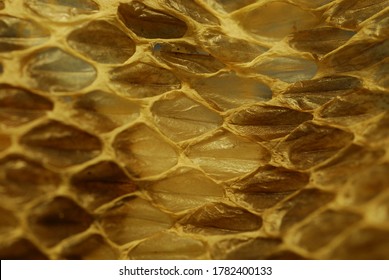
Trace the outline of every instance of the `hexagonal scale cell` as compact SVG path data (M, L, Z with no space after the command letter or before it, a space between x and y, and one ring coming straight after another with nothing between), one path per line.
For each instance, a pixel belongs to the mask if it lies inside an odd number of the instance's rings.
M357 78L350 76L328 76L322 78L297 82L291 86L279 96L281 102L298 109L303 110L310 110L315 109L326 103L334 98L354 91L361 87L362 85L361 81Z
M138 1L133 1L130 3L120 3L118 9L118 15L121 21L138 36L148 38L162 38L166 39L171 38L178 38L183 37L187 30L187 26L185 22L171 15L152 8Z
M168 170L176 164L178 155L175 149L171 146L157 133L145 125L144 124L140 124L123 131L117 135L113 144L117 157L120 162L124 163L127 170L129 172L134 176L139 177L151 176L159 174Z
M8 52L18 50L22 50L37 45L42 44L49 39L50 35L49 31L48 31L38 24L32 21L10 16L2 15L0 17L0 23L1 27L0 34L0 52Z
M362 217L358 214L342 211L327 210L317 216L316 216L298 230L298 234L296 234L295 241L299 246L309 251L315 251L325 246L326 245L348 228L357 223Z
M52 165L59 167L65 167L82 163L95 157L101 153L102 145L100 139L75 127L67 125L57 121L50 121L35 127L24 135L21 139L21 144L43 158L43 160Z
M370 148L352 144L331 159L325 164L317 168L312 175L314 181L323 186L335 188L341 187L344 188L347 180L358 174L363 173L378 162L379 162L381 158L385 156L385 150ZM365 190L375 192L375 187L367 188ZM353 188L357 186L352 186Z
M347 126L357 124L355 123L361 122L380 114L389 111L389 97L385 94L375 93L365 90L360 90L344 96L339 96L321 107L318 114L321 118L330 119L334 123Z
M313 60L301 57L287 56L267 56L262 59L255 62L253 66L247 71L251 74L259 74L267 76L274 79L278 79L284 82L293 83L298 81L307 80L313 78L316 74L318 67Z
M222 124L223 120L216 112L210 110L206 107L182 94L177 94L177 95L164 98L159 100L153 104L152 111L154 115L155 123L162 132L171 139L176 142L186 140L203 134L217 128Z
M53 102L46 98L36 94L30 92L22 88L19 88L4 84L0 85L0 123L9 126L15 126L23 124L45 115L49 111L53 110Z
M290 36L289 44L293 47L301 51L306 51L318 55L324 55L345 44L355 33L355 32L340 29L331 27L320 27L313 29L305 30L294 33Z
M93 221L93 217L71 199L64 197L55 197L53 200L41 203L32 208L30 212L29 211L28 223L31 230L43 245L50 247L55 245L64 239L87 230Z
M280 1L275 1L271 2L268 2L247 11L239 12L233 16L241 23L242 27L254 35L267 38L271 40L279 40L290 33L296 31L303 30L318 24L320 19L312 13L292 4ZM283 16L288 13L287 17Z
M363 228L357 229L347 236L340 245L336 247L330 256L331 259L364 260L388 260L389 240L389 236L386 229L382 229L370 227L365 227Z
M286 136L300 124L313 118L311 114L293 110L287 108L274 106L264 106L258 105L249 107L246 109L233 113L229 119L228 122L232 127L242 135L253 137L256 141L267 141Z
M10 155L0 160L0 196L2 199L13 200L18 203L24 203L32 201L34 199L53 192L58 188L61 182L59 175L47 169L39 163L19 155Z
M310 168L330 158L351 143L354 137L353 134L339 129L327 126L321 126L311 122L306 122L301 125L284 139L279 145L277 149L286 151L287 156L290 163L283 161L284 164L288 165L292 168L302 169L302 170Z
M115 94L102 91L94 91L89 93L72 97L74 103L73 108L76 110L72 116L80 121L82 125L88 128L92 128L96 131L101 132L105 132L110 131L120 126L128 124L136 120L139 115L139 106L127 99L119 96Z
M99 10L99 6L95 2L91 0L80 0L76 1L62 0L28 0L30 1L25 1L25 5L37 14L50 19L54 21L63 22L74 20L85 15L89 15L95 13Z
M110 73L111 85L115 90L130 97L139 98L150 97L158 95L171 90L179 89L181 86L180 80L170 71L164 68L159 67L149 64L140 62L138 63L130 64L125 66L113 69Z
M148 201L138 198L133 197L133 198L124 199L112 208L107 210L99 219L99 222L110 240L120 245L124 244L153 235L155 233L163 231L170 228L172 226L173 222L172 218L168 215L152 205Z
M281 222L281 231L284 232L290 228L290 227L304 219L315 211L332 201L335 197L334 193L326 192L316 189L304 189L294 196L285 202L277 208L276 212L284 213Z
M241 260L258 260L265 259L276 251L281 244L283 240L275 238L264 238L259 237L251 239L235 239L237 238L223 240L218 242L212 250L212 254L214 259Z
M168 232L163 232L155 235L142 242L133 249L128 252L128 259L145 260L170 260L174 259L181 260L190 260L197 259L206 253L206 248L204 244L200 241L190 237L184 237L174 233Z
M114 260L118 258L119 254L118 250L114 248L108 244L103 236L97 234L93 234L79 240L68 243L64 245L61 254L61 258L65 259L76 260Z
M133 55L135 51L135 44L131 38L129 37L122 31L114 25L106 21L101 20L97 20L91 22L84 26L72 32L68 37L68 42L71 47L83 54L89 58L101 63L123 63Z
M193 0L165 0L166 3L169 7L174 9L181 14L188 16L194 20L202 24L219 24L219 22L218 18L213 15L205 9L199 5Z
M220 73L214 76L208 77L191 78L190 83L191 87L195 89L199 94L202 97L210 103L214 107L221 110L225 110L237 107L246 104L262 101L266 101L272 98L272 91L268 86L254 79L251 79L237 75L235 72L228 72L226 73Z
M209 179L202 173L198 171L185 168L180 168L174 175L170 175L168 178L148 183L146 187L147 191L155 202L169 210L175 212L186 210L198 207L210 202L215 202L221 200L224 195L223 187Z
M366 68L375 64L381 61L389 56L389 40L383 40L376 42L362 42L358 41L351 44L346 45L338 49L334 52L330 54L323 59L323 63L327 69L333 72L343 72L360 70Z
M220 131L213 137L202 141L188 148L186 152L188 156L195 164L200 166L209 176L221 180L226 180L241 176L253 171L262 165L266 164L270 159L270 152L260 145L249 141L244 138L235 135L227 131Z
M80 90L89 85L94 81L97 75L95 68L86 62L56 47L51 47L53 48L42 49L30 55L27 59L25 66L24 73L30 80L32 86L37 89L50 92L71 92Z
M179 222L183 227L186 232L210 235L216 235L235 234L241 232L245 232L254 231L260 229L262 225L262 218L251 213L245 209L236 207L221 203L210 203L200 208L193 213L188 214L186 217L182 218Z
M309 181L309 174L298 172L279 167L267 165L259 168L253 176L248 177L233 184L230 188L233 193L235 200L250 206L257 210L269 208L273 206L287 196L300 189L305 187Z
M202 74L207 73L214 73L218 71L224 67L224 64L216 59L210 54L202 49L196 46L190 44L184 43L159 43L154 45L153 54L160 59L165 62L170 66L182 72L186 72L190 74L194 73L198 73Z
M215 57L223 61L227 61L231 63L243 63L251 61L268 50L268 48L257 43L253 43L246 40L226 35L221 31L217 29L207 29L203 32L202 32L198 40L203 47L210 53Z
M30 241L24 238L21 238L9 243L4 243L0 244L0 259L5 260L46 260L49 258Z
M74 192L85 207L92 209L96 208L117 198L134 192L137 188L137 184L127 177L123 170L122 171L116 163L108 161L104 161L88 167L73 176L71 180L72 185L71 190Z
M358 1L350 0L343 0L339 1L328 10L326 11L327 19L330 23L334 25L339 27L344 28L355 30L359 27L360 23L372 16L378 12L386 8L389 4L389 0L362 0Z

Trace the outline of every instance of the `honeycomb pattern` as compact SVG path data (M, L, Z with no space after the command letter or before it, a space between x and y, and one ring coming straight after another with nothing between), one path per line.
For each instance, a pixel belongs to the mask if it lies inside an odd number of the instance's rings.
M22 1L2 0L0 7L0 259L389 259L389 41L388 0L123 0L36 0Z

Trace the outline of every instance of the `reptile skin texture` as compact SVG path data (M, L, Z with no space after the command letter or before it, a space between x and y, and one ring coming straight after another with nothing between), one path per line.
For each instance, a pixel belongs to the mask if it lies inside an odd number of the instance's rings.
M389 0L94 0L1 0L0 5L0 259L389 259Z

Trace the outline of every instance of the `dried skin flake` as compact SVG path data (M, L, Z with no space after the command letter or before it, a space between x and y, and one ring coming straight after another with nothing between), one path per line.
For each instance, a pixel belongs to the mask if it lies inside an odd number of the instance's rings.
M389 259L388 147L389 143L388 54L388 0L143 0L110 1L106 0L54 0L0 1L0 259Z

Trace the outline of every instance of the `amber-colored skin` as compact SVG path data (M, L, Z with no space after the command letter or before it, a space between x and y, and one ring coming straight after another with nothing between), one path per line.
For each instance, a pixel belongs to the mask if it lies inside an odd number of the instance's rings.
M32 1L0 1L0 259L389 259L389 148L388 16L388 0L299 0L255 1L197 0L91 1L36 0Z

